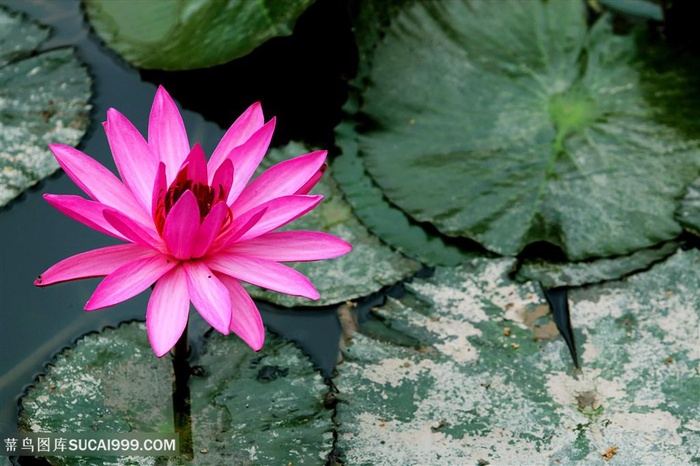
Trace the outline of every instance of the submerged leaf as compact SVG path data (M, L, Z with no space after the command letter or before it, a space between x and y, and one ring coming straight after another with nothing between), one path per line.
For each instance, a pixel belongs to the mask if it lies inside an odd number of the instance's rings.
M414 279L403 299L391 299L376 312L393 333L403 333L405 341L420 341L419 347L373 330L372 336L357 334L344 353L344 363L338 367L338 447L346 464L522 464L524 458L533 463L570 465L600 462L600 456L612 445L618 446L616 461L626 464L692 463L699 445L696 430L700 409L696 401L700 385L696 332L700 305L700 252L678 252L667 261L621 281L569 291L572 322L581 351L581 372L571 375L569 355L562 340L535 342L542 319L542 299L534 283L516 284L507 279L513 260L476 260L455 268L438 268L431 279Z
M320 299L316 301L265 291L253 286L247 287L252 296L285 306L317 306L339 303L368 295L410 276L420 268L420 264L407 258L383 244L364 227L353 214L351 208L343 197L329 170L310 194L323 194L324 198L320 205L282 230L311 230L328 232L343 239L353 245L353 250L344 256L321 262L302 262L288 264L311 279L321 295ZM306 151L303 145L292 143L283 149L270 151L264 161L265 166L290 158Z
M0 8L0 99L2 107L0 114L0 206L6 205L9 201L40 180L56 171L60 167L47 147L49 143L76 145L85 133L89 120L89 104L91 80L85 68L78 60L73 49L58 49L36 54L36 50L48 36L48 29L36 25L22 16Z
M682 230L673 217L676 199L700 169L700 95L692 90L699 85L698 74L668 58L652 62L644 56L649 44L638 46L634 37L614 35L608 17L604 16L588 29L584 2L570 1L456 1L414 4L397 15L375 52L361 110L367 122L359 144L368 171L391 201L420 222L430 222L446 235L470 237L494 252L513 256L529 244L543 240L560 247L571 260L626 254L676 237Z
M116 2L109 0L86 0L85 5L90 22L99 36L127 61L138 67L171 70L179 70L208 67L224 63L244 55L272 37L291 34L297 18L315 0L268 0L260 1L238 0L167 0L139 2Z
M192 429L194 459L188 460L183 456L167 458L147 457L132 458L100 457L100 464L186 465L259 464L319 464L332 450L332 412L324 408L323 401L328 389L310 361L293 345L269 334L265 347L257 354L238 338L215 333L205 341L204 353L195 356L191 363L198 371L190 379ZM132 323L83 337L74 348L64 350L21 400L20 430L36 432L173 432L173 364L169 354L158 360L151 351L144 323ZM57 465L89 464L83 456L51 457L51 463Z

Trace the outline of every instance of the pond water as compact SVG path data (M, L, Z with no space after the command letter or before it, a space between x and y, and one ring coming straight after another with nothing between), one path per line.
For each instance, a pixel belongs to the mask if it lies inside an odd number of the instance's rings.
M68 178L61 172L29 190L0 212L0 316L0 431L16 431L17 399L55 354L85 333L127 320L144 318L148 292L106 310L88 313L82 309L99 280L86 280L40 289L33 287L34 278L52 264L73 254L114 243L107 237L93 231L57 212L41 198L44 193L82 194ZM333 127L339 119L344 90L343 74L348 70L347 57L325 54L324 50L339 47L333 41L342 41L346 50L351 41L350 32L326 24L326 41L315 40L316 50L303 46L314 38L314 17L320 8L332 8L332 2L321 1L299 20L298 28L307 28L294 38L274 39L237 65L198 72L178 73L146 72L143 77L165 85L176 99L199 111L211 110L208 116L223 125L228 124L253 101L260 100L268 118L277 114L279 123L273 145L302 137L323 147L331 141ZM25 13L31 18L51 27L54 32L42 49L73 46L93 77L92 119L88 132L79 147L108 167L115 169L101 124L109 107L117 107L144 133L156 85L143 80L138 71L125 65L90 33L77 0L47 1L4 1L0 4ZM260 304L266 327L300 344L324 374L330 374L336 361L340 328L334 309L282 309ZM199 141L208 154L224 132L219 126L190 111L184 110L183 116L192 142ZM276 78L266 75L266 79L246 73L246 63L259 67L261 61L269 62L266 69L272 71L280 64L298 64L298 69L287 70L292 77L279 73ZM307 79L302 74L314 61L319 64L321 78ZM196 312L191 312L192 326L201 327L204 323ZM306 94L313 91L316 96L312 99Z

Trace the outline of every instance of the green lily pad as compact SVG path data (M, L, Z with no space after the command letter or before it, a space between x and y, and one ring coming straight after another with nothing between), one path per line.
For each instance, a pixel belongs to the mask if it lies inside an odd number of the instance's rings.
M346 350L335 381L338 391L337 420L339 424L337 447L345 464L522 464L524 458L533 464L603 464L603 453L614 455L616 463L647 465L667 463L691 464L700 448L697 395L700 389L696 332L700 305L700 251L679 251L667 261L623 281L584 288L570 292L573 326L579 330L578 340L582 345L582 372L571 373L567 348L546 319L547 309L534 283L516 284L507 278L513 259L480 259L455 268L437 268L433 278L412 280L403 299L391 299L375 313L390 331L356 334Z
M611 10L630 16L647 20L662 21L664 20L662 6L650 0L597 0L603 6ZM596 0L589 0L592 5Z
M49 28L41 26L33 22L29 21L22 15L18 13L13 13L5 8L0 8L0 39L0 67L3 67L12 62L27 57L35 50L49 37L50 33Z
M224 63L247 54L270 38L291 34L297 19L315 0L163 0L156 2L116 2L109 0L86 0L85 5L90 23L106 44L133 65L143 68L171 70L181 70L208 67Z
M360 150L367 169L389 200L420 222L430 222L446 235L472 238L500 255L515 255L529 244L543 240L561 248L570 260L622 255L675 238L682 230L674 218L675 202L700 169L700 95L692 90L700 86L700 77L671 59L650 61L643 54L652 46L631 36L614 35L608 17L603 15L589 30L584 2L570 1L456 1L412 4L394 19L374 53L370 78L362 96L362 115L367 122L360 137Z
M293 344L268 334L265 347L255 354L238 337L215 334L206 339L204 352L191 361L201 375L193 375L190 381L193 449L194 458L190 460L184 457L101 457L100 464L186 465L259 464L320 464L332 449L333 437L332 411L325 409L323 403L328 388L309 360ZM21 400L20 430L37 432L174 432L173 407L173 365L170 356L159 359L153 354L147 339L145 324L134 322L83 337L74 348L64 350ZM50 457L52 465L88 464L85 457Z
M353 125L348 122L343 122L336 129L336 142L344 153L333 161L333 175L348 202L352 207L355 214L370 231L378 236L385 242L407 256L429 265L456 265L479 255L475 249L470 250L450 243L440 236L427 233L424 228L414 222L402 211L385 200L381 191L366 174L362 162L357 153L357 145Z
M358 67L355 84L364 81L371 66L374 51L378 43L383 36L386 28L401 10L416 0L350 0L350 11L354 13L352 20L352 29L358 52Z
M678 221L689 231L697 236L700 236L700 177L697 177L694 182L688 185L686 193L683 199L681 200L679 208L676 214Z
M289 307L300 306L319 306L338 303L366 296L412 275L421 267L419 263L407 258L383 244L364 227L353 214L350 206L344 199L329 170L310 194L323 194L324 198L320 205L282 230L311 230L328 232L349 242L353 246L353 250L344 256L326 261L293 263L289 265L309 277L321 295L320 300L314 301L268 291L252 286L246 287L253 297ZM283 148L270 151L265 158L263 168L310 151L299 143L291 143Z
M589 261L579 262L553 262L533 259L525 260L521 265L516 275L518 281L532 280L540 283L546 288L551 288L567 286L579 286L613 280L646 268L666 258L675 252L679 245L675 242L669 242L657 247L638 250L629 255L611 258L601 258Z
M0 206L5 205L23 191L57 170L59 166L47 146L50 142L77 145L85 133L89 120L89 106L91 80L86 69L77 58L73 49L66 48L37 53L41 43L49 36L49 30L30 21L22 15L0 8L0 100L3 106L0 115Z

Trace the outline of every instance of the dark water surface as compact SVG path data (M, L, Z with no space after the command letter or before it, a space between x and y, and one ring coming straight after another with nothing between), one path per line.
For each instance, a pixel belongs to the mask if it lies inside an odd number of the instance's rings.
M114 243L114 239L93 231L61 214L42 199L42 193L82 194L66 175L59 173L24 194L0 212L0 431L16 431L17 401L22 392L44 368L53 355L82 335L130 319L144 319L148 296L147 292L111 308L89 313L81 309L100 280L96 279L72 282L41 289L32 286L34 278L54 263L73 254ZM53 35L42 49L73 46L93 77L92 122L79 148L115 171L106 138L100 124L111 106L120 109L145 135L149 110L156 88L154 84L142 81L138 71L127 66L102 46L83 21L83 13L77 0L38 1L0 0L0 4L26 13L29 17L53 28ZM268 328L298 342L327 376L335 364L340 329L334 309L288 310L261 305L263 319ZM278 126L283 133L277 136L277 142L300 137L298 120L305 115L296 114L272 96L267 107L265 95L251 95L249 99L239 90L235 90L240 107L217 113L214 117L223 124L230 124L237 114L255 100L261 100L269 118L278 111L294 121L285 128L283 119ZM325 97L318 100L323 105L306 109L318 120L326 124L308 139L315 142L327 141L338 116L342 95L337 82L331 81L330 86L319 90L337 101L329 106ZM204 120L198 113L182 111L191 142L199 141L210 154L224 131L215 124ZM167 88L175 87L174 97L181 101L194 98L185 94L188 74L179 76L152 72L144 74L151 81L164 81ZM203 322L197 313L191 311L192 326L200 328ZM200 97L215 98L217 93L205 92ZM230 115L231 121L223 122Z

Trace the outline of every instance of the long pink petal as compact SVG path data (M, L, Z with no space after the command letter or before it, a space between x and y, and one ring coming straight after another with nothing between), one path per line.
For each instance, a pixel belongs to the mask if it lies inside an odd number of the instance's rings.
M226 286L231 296L232 306L232 317L230 326L230 330L237 335L255 351L260 350L264 344L265 336L265 330L262 319L256 305L244 288L236 279L223 274L217 274L222 283Z
M207 252L219 233L228 211L228 207L225 202L221 201L213 206L200 226L191 255L193 257L201 257Z
M188 261L183 264L187 279L188 292L191 300L197 310L209 324L221 333L225 335L231 332L229 328L231 319L231 297L228 290L208 267L203 263L199 261Z
M233 181L233 185L228 197L227 203L231 205L243 190L259 165L268 149L275 127L276 120L273 118L248 139L245 143L233 149L229 154L227 158L233 162L234 171L235 175Z
M96 201L90 201L78 196L70 195L43 194L44 199L55 208L65 215L97 231L119 239L127 241L128 238L115 229L103 216L103 212L107 207Z
M143 137L130 121L115 109L111 108L107 113L107 121L104 126L113 156L123 182L133 193L136 198L145 209L151 209L151 199L158 162L157 156L153 153L150 147Z
M319 171L324 164L326 157L326 151L317 151L293 159L284 161L275 165L267 170L247 186L232 206L233 211L245 212L256 206L274 198L296 194L298 190L306 185Z
M257 237L275 229L285 225L308 212L318 205L323 198L323 195L294 195L277 198L264 203L235 219L232 228L234 230L240 226L247 224L248 218L256 214L260 210L265 210L265 213L260 220L238 239L238 241L243 241Z
M120 233L131 242L163 252L164 252L163 241L151 227L140 224L120 212L108 209L104 209L103 214L106 221Z
M315 174L302 186L293 194L298 194L300 195L309 193L323 176L323 175L327 169L327 165L323 164Z
M236 243L225 251L252 257L280 262L312 261L335 258L344 255L352 250L352 246L343 240L327 233L312 231L283 231L281 232L271 232L253 239Z
M94 200L127 214L144 222L148 220L148 213L138 202L131 191L110 171L95 160L82 152L72 147L58 144L50 144L49 147L66 174L87 194Z
M177 343L187 324L190 304L185 273L182 266L177 266L165 274L157 281L148 303L146 315L146 323L149 340L156 356L161 357L169 351Z
M166 273L178 264L177 260L169 256L161 254L136 260L120 267L108 275L98 286L85 306L85 310L90 311L108 307L126 300L142 292L155 282Z
M190 147L184 123L176 104L168 93L163 87L159 86L154 99L149 117L148 132L148 143L158 160L165 163L167 170L166 175L169 183L174 179L180 167L190 151Z
M186 190L172 207L165 221L163 232L163 237L170 253L177 258L183 260L189 259L192 255L200 225L200 213L198 203L194 195L190 190Z
M227 157L233 149L241 145L245 142L257 131L264 125L264 117L260 103L256 102L249 107L244 113L240 115L227 131L212 154L208 167L210 177L216 171L221 164Z
M319 298L319 294L311 282L302 274L291 268L273 261L243 256L232 253L221 253L205 258L206 264L213 270L252 284L275 291L291 295L304 297L315 300Z
M148 257L152 257L158 253L150 249L134 244L121 244L97 249L81 253L62 260L51 267L38 277L33 284L37 286L47 286L66 281L105 276L113 272L118 268L133 261Z

